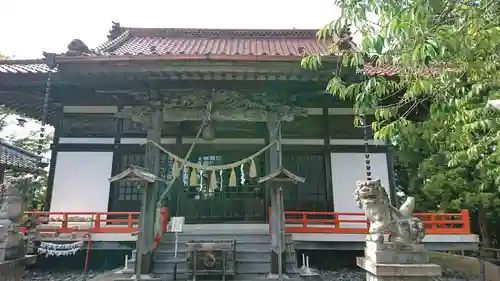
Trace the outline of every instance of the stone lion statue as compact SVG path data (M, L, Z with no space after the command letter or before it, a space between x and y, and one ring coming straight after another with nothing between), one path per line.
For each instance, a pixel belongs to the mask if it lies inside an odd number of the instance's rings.
M358 207L363 210L370 223L369 232L367 236L367 241L372 241L378 243L384 243L384 233L390 232L389 242L404 244L417 244L421 242L425 235L424 229L424 225L421 220L412 215L415 203L414 197L408 197L403 205L398 209L394 207L390 204L389 196L379 180L368 180L364 181L356 181L355 199Z

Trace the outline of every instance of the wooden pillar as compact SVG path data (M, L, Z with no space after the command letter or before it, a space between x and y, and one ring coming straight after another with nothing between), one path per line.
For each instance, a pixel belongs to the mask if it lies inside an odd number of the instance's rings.
M335 194L333 192L332 169L331 166L330 138L330 131L328 110L328 106L323 106L322 110L323 120L324 136L323 134L324 140L324 144L323 148L325 176L325 189L326 198L325 196L326 204L326 211L333 212L334 210L334 198Z
M53 189L55 174L55 170L57 162L58 149L61 130L63 130L62 126L63 118L64 118L63 107L59 106L57 109L56 121L55 126L54 135L52 140L52 144L50 145L51 153L48 176L47 181L47 188L45 192L45 199L43 209L45 211L50 211L50 206L52 198Z
M401 207L398 205L400 205L397 199L397 193L395 175L395 166L394 153L395 155L394 149L390 143L386 143L387 147L386 156L388 172L389 184L389 194L392 205L397 208Z
M270 189L271 213L270 223L271 225L271 237L272 241L271 248L271 275L279 275L279 262L278 257L281 249L282 263L282 273L285 273L286 261L284 237L282 237L281 229L283 222L283 213L278 211L283 209L283 199L280 195L279 186L275 184L268 184L268 188ZM268 113L268 119L267 124L270 142L280 140L281 136L281 125L280 127L277 114ZM278 145L276 150L274 147L270 149L269 154L269 166L268 164L269 169L268 173L271 173L279 169L282 165L281 161L282 151L281 146Z
M3 184L5 179L4 177L5 175L6 166L2 165L0 165L0 184Z
M136 268L136 275L138 276L151 273L151 269L154 245L154 232L156 209L156 203L158 195L159 183L157 182L147 188L143 189L141 210L139 242L140 259L140 269ZM161 143L161 139L163 122L163 109L159 107L154 109L151 115L151 121L148 127L147 139L159 144ZM158 177L160 170L160 150L156 147L152 145L147 145L146 147L144 168L152 172Z

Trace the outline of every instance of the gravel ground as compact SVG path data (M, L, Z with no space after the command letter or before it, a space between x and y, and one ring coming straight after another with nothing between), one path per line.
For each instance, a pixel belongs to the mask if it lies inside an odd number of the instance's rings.
M81 272L44 272L36 271L31 273L31 277L27 277L22 281L84 281L89 280L103 274L110 272L111 271L89 271L86 276ZM366 281L365 274L362 270L346 269L345 270L333 271L324 270L314 271L319 273L322 278L326 281ZM468 278L462 274L444 268L442 277L435 280L438 281L477 281L477 279L472 279Z
M366 281L365 272L360 270L348 269L337 271L329 271L323 270L317 271L324 280L325 281ZM443 270L443 276L440 278L434 280L439 281L476 281L479 279L472 279L468 278L462 274L446 269Z
M103 274L104 274L110 271L95 271L89 270L86 275L81 271L78 272L74 271L63 272L59 271L54 272L46 271L44 272L40 271L36 271L32 272L25 278L21 281L82 281L89 280Z

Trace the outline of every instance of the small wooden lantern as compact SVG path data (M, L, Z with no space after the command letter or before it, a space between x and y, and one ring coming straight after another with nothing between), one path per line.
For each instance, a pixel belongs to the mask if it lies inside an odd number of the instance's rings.
M305 182L305 178L301 177L282 167L275 171L265 176L260 178L258 182L259 184L262 183L268 182L280 184L292 183L294 184L303 183Z
M166 182L162 178L158 177L150 171L142 167L134 165L130 165L127 169L120 173L114 176L109 178L109 182L121 181L132 182L143 183Z

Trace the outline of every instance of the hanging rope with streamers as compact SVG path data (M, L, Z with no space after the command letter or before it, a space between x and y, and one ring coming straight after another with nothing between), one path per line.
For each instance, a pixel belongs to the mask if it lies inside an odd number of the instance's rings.
M187 161L187 157L183 159L182 158L167 150L159 144L153 141L149 140L145 144L150 144L155 146L174 160L172 167L173 178L172 183L180 173L178 172L186 167L191 170L187 185L194 186L198 185L197 179L200 178L200 188L203 188L203 176L205 172L208 172L210 177L208 183L208 190L212 190L218 189L216 175L217 170L221 175L223 170L231 170L228 186L232 187L237 186L237 178L235 169L236 170L239 166L241 175L240 178L240 184L244 185L246 181L244 170L245 164L249 164L249 170L248 174L250 179L257 178L257 172L255 159L270 148L279 143L276 141L272 142L257 152L241 160L231 163L222 165L204 166L201 164ZM182 163L180 168L177 163ZM221 177L221 187L222 185L222 175ZM168 187L165 192L168 192Z
M204 166L202 164L188 161L182 158L167 150L159 144L153 141L149 140L144 144L151 144L155 146L170 157L174 159L174 163L175 162L185 161L185 166L197 170L202 169L205 171L209 171L230 170L235 169L243 164L250 163L250 165L255 167L255 163L254 160L263 153L270 148L276 144L277 144L277 140L270 143L265 147L253 154L245 158L232 163L224 164L222 165ZM249 176L252 178L256 177L256 173L251 173L253 174ZM174 168L177 170L182 168Z

